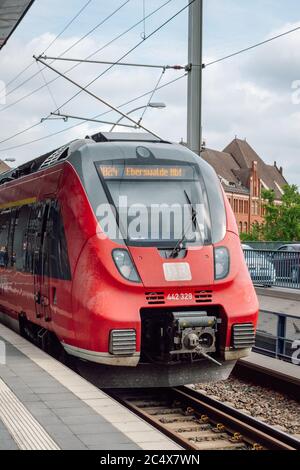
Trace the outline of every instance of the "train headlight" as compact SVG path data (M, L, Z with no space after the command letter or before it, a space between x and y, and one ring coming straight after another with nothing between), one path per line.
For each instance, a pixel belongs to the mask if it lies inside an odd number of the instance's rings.
M117 268L121 275L127 280L132 281L130 282L140 283L141 281L136 269L127 250L123 249L118 249L113 251L112 255Z
M228 249L224 247L218 247L214 249L214 253L215 275L215 280L220 280L224 279L228 276L229 272L230 264L230 258Z

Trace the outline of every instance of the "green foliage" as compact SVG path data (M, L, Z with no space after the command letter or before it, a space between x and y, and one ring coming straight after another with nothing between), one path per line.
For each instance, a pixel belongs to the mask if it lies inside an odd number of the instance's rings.
M251 228L251 230L250 234L244 233L240 234L240 238L242 242L259 241L261 238L261 226L258 224L253 224Z
M296 185L287 185L283 188L284 192L280 206L279 204L275 204L275 196L273 191L263 191L263 197L266 202L265 205L265 222L261 227L262 238L266 241L279 241L283 240L291 242L298 241L300 238L300 194Z
M263 190L262 197L265 202L265 221L262 225L256 224L252 226L250 235L241 237L243 241L277 241L294 242L300 240L300 194L297 185L286 185L283 189L284 193L282 197L281 204L275 203L275 193L271 190Z

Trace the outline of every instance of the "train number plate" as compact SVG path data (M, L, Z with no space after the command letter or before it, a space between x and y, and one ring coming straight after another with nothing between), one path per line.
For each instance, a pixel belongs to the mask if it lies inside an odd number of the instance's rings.
M167 300L170 301L193 301L194 299L194 297L192 293L172 293L167 296Z
M163 267L164 271L165 280L169 282L184 281L191 281L192 279L191 271L190 266L188 263L164 263Z

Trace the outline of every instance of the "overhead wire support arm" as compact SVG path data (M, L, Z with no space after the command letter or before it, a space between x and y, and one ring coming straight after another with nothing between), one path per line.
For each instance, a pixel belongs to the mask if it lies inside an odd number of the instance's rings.
M53 112L52 111L51 116L56 116L61 118L65 120L66 123L69 119L81 120L87 122L91 122L103 124L112 125L116 123L101 120L94 118L88 118L77 116L66 114L64 114ZM128 128L132 128L136 129L138 127L128 124L122 124L124 123L118 125ZM48 119L52 119L50 118L45 118L44 120Z
M64 78L75 86L79 88L79 89L111 109L119 114L134 124L138 128L142 129L146 132L149 133L160 140L164 140L160 136L140 124L125 113L119 110L119 109L93 93L86 88L76 82L44 61L39 57L33 56L35 60L41 63L57 74Z
M177 70L186 70L188 66L176 65L168 65L146 64L130 63L107 61L94 60L84 59L69 58L59 57L54 57L43 55L39 57L44 60L61 61L73 62L91 64L111 65L133 67L152 68L168 70L170 69Z

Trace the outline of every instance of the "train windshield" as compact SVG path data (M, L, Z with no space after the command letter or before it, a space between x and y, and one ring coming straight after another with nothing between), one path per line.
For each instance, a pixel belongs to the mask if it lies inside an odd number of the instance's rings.
M186 245L211 244L211 221L208 198L204 182L197 165L172 161L156 161L152 164L132 163L128 160L96 163L97 170L106 191L111 210L100 209L97 214L102 228L112 240L116 238L116 226L129 245L157 246L162 247L174 247L179 241ZM116 221L115 227L112 220Z

